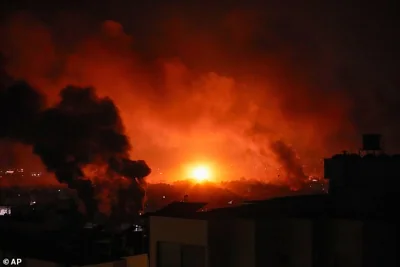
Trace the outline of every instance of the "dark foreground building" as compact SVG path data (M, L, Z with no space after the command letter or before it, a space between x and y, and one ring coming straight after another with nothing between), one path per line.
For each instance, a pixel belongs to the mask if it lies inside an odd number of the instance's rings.
M178 203L150 216L149 221L150 238L149 243L150 267L243 267L279 267L284 266L319 267L386 267L397 266L398 258L398 238L397 234L399 223L396 214L396 203L393 196L399 191L397 185L400 173L396 171L397 156L389 156L379 151L379 136L375 135L364 136L364 149L357 155L344 153L325 160L325 177L329 179L331 193L322 195L287 197L263 201L251 202L238 207L219 209L207 212L198 212L201 208L198 203Z
M109 229L103 227L90 225L82 225L79 221L78 214L68 213L65 211L59 211L46 217L38 216L34 217L22 216L3 216L0 220L0 258L4 259L21 258L23 262L17 266L34 267L76 267L80 266L129 267L148 267L148 262L147 249L143 247L143 239L142 232L137 231L137 228L130 225L122 225L119 227L113 227Z

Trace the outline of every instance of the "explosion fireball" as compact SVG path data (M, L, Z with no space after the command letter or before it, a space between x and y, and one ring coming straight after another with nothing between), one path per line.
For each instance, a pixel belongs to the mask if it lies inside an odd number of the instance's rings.
M310 176L322 176L321 158L345 149L357 152L359 134L363 132L380 132L399 147L396 110L400 99L392 88L398 87L397 69L384 69L388 62L380 62L386 53L390 62L397 62L398 45L391 39L380 35L393 28L391 22L381 28L371 22L371 15L380 12L345 12L337 19L338 10L322 1L318 4L288 5L279 1L228 1L213 1L206 5L200 0L196 5L187 0L175 5L171 3L160 4L139 4L132 0L132 8L121 9L107 8L111 13L95 16L66 9L62 11L54 10L50 16L32 11L11 13L0 22L0 58L2 67L8 76L26 81L29 85L40 90L48 102L43 109L60 103L59 89L72 85L80 89L90 87L96 88L97 99L110 98L115 105L115 109L107 100L105 109L120 115L114 128L120 130L123 123L123 131L133 148L114 151L110 145L100 160L108 161L108 154L118 154L117 159L142 158L155 170L145 181L150 183L169 182L188 176L190 171L181 169L182 164L196 161L199 156L210 166L207 179L204 170L196 171L194 176L218 183L237 180L242 178L298 188ZM61 115L69 126L51 128L58 140L49 142L47 130L23 141L29 148L25 149L10 145L9 138L31 131L27 123L23 125L4 117L16 132L6 134L8 149L0 149L4 159L12 159L6 164L37 168L38 154L45 156L45 162L53 160L63 163L57 174L63 182L63 170L69 166L71 157L77 162L97 164L98 144L108 144L111 139L101 120L91 120L102 129L101 136L81 121L88 116L83 103L79 105L81 113L70 112L70 101L50 112L39 112L39 122L34 115L33 95L20 105L31 109L20 119L46 125L48 121L58 122ZM72 132L78 136L80 127L87 130L85 142L63 144L63 135ZM75 153L66 158L53 155L52 147L60 147L67 152L73 148ZM114 164L105 164L125 173L123 159ZM91 156L86 153L86 139L90 140ZM94 1L90 13L101 8ZM32 156L32 141L39 143ZM114 14L116 10L127 11L126 15ZM384 44L385 49L377 51L378 43ZM129 143L117 136L116 143ZM144 184L136 188L142 196ZM113 120L113 116L100 115Z
M195 166L190 172L188 177L199 183L209 180L211 176L211 172L208 166L202 165L198 165L200 166Z

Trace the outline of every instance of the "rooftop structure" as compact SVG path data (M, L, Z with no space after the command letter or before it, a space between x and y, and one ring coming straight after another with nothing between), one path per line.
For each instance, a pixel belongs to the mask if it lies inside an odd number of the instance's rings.
M396 194L400 192L400 155L389 155L384 153L380 144L381 135L363 135L363 147L357 154L345 152L333 156L324 160L324 177L329 180L329 194L335 198L355 196L358 198L368 199L385 197Z
M395 218L387 218L369 217L362 214L354 214L351 209L345 209L346 202L340 208L333 198L327 195L305 196L283 198L254 202L238 207L219 209L207 212L189 211L179 216L175 213L169 214L165 211L151 215L149 219L150 238L149 243L150 267L163 266L174 266L179 267L192 266L196 267L239 266L257 267L266 266L303 266L308 267L321 266L352 266L356 267L369 266L394 266L397 259L396 240L397 222Z

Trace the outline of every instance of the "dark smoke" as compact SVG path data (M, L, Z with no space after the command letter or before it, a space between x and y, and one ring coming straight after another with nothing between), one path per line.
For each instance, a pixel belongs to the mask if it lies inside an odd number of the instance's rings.
M300 160L293 149L282 141L281 140L271 143L270 147L277 157L278 160L282 166L285 172L284 174L286 179L290 182L292 189L297 189L301 188L307 177L305 173L301 164Z
M115 211L124 214L134 214L138 210L143 210L143 206L146 195L145 194L146 181L143 178L150 174L150 169L147 165L144 160L133 161L125 158L118 161L116 158L111 158L109 161L109 167L115 172L122 176L126 177L130 179L130 183L128 187L120 187L118 191L117 210Z
M130 199L138 202L140 207L144 195L142 185L146 176L150 174L150 169L144 161L132 161L128 159L128 153L130 149L129 141L125 134L118 110L110 98L97 98L93 88L81 88L69 86L60 91L61 102L49 108L45 108L45 98L36 90L26 83L20 82L2 89L0 95L0 122L2 126L0 130L0 138L7 138L27 144L32 145L34 153L38 155L49 171L54 173L60 183L66 183L71 189L76 189L85 206L88 217L96 213L98 208L95 198L96 192L90 177L85 177L83 169L87 164L102 165L108 165L108 169L129 179L131 194L137 198L130 197ZM112 175L102 178L111 179Z

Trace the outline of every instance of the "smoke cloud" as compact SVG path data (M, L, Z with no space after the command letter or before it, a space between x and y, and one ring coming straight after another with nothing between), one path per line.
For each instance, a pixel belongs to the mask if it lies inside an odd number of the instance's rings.
M59 102L58 89L70 84L81 87L94 86L100 97L109 97L113 99L120 112L135 155L146 160L155 169L148 181L183 179L180 166L194 161L210 162L219 167L217 180L229 180L245 177L280 184L290 184L295 188L307 175L321 175L321 159L343 150L355 150L359 148L359 134L365 131L382 132L387 143L396 144L395 113L391 111L398 96L391 88L396 81L388 63L386 53L397 56L391 45L382 50L382 44L393 44L385 23L377 20L379 13L370 13L367 4L355 12L346 4L321 3L281 4L277 1L229 1L206 5L195 2L162 4L156 1L151 4L133 4L117 10L110 7L122 4L117 2L108 6L86 4L79 12L54 12L54 16L38 11L13 13L5 19L1 31L2 42L0 50L5 58L6 72L13 77L27 80L30 84L41 89L51 104ZM295 150L300 163L296 160L286 147ZM378 21L382 27L373 26L371 21Z
M284 176L289 180L291 185L292 185L293 189L299 189L307 178L306 174L305 174L299 158L297 156L295 151L290 147L281 141L277 141L273 143L272 142L271 147L272 151L277 155L278 160L281 164L284 171Z
M39 156L48 171L54 173L60 183L67 184L69 188L76 190L80 198L84 202L87 214L91 217L97 212L98 205L96 199L96 185L84 172L84 168L90 165L99 167L107 166L107 172L93 176L100 181L105 179L109 180L113 178L112 172L129 179L129 188L141 187L143 180L151 171L144 161L133 161L128 158L130 146L128 138L124 135L124 129L117 108L109 98L98 98L92 88L81 88L69 86L60 91L60 103L46 108L44 96L24 82L19 82L1 91L0 98L0 122L2 126L0 133L0 137L18 141L33 147L33 153ZM141 206L143 197L140 193L137 198L137 211ZM115 179L111 181L118 184L119 180ZM120 164L108 164L112 161ZM101 182L98 187L105 183ZM138 193L133 191L132 194Z

